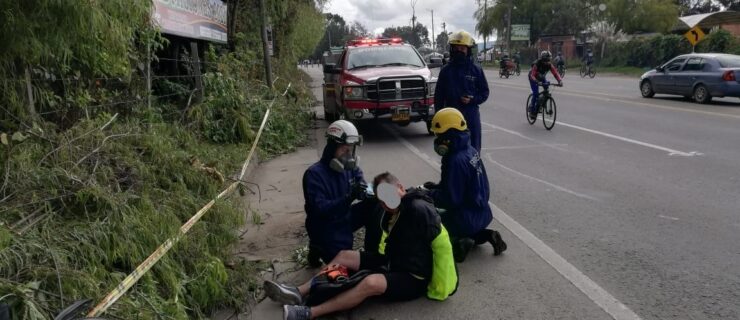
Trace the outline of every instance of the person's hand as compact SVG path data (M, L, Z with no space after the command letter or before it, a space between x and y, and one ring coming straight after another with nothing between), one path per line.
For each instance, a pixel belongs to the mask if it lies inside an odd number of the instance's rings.
M468 96L465 96L461 97L461 102L464 104L469 104L471 100L472 99Z
M350 200L361 200L359 201L365 200L369 197L367 193L367 189L368 185L363 181L356 181L358 182L353 183L351 187L350 196Z
M440 186L436 183L430 181L423 183L423 187L430 190L434 189L438 189L439 187Z
M558 81L558 86L561 87L563 86L563 82L562 81Z

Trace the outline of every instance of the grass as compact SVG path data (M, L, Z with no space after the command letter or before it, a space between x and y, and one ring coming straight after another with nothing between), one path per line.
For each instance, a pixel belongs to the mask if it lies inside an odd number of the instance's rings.
M294 69L280 73L280 78L294 81L284 97L277 94L286 90L289 81L277 82L275 91L267 90L257 82L239 74L245 64L233 58L219 60L219 69L205 77L206 95L202 104L186 107L180 100L160 101L150 110L141 105L128 106L112 121L114 109L100 110L62 128L50 122L39 122L21 131L25 139L7 139L0 146L0 303L9 304L15 319L50 319L74 300L88 298L99 301L165 240L175 235L181 225L232 181L222 179L218 172L228 177L240 169L266 110L272 105L273 111L259 145L260 155L264 158L287 152L304 143L309 120L310 92ZM231 248L236 242L239 228L250 221L246 211L233 196L217 203L168 254L103 316L115 319L206 319L211 311L223 307L238 308L259 289L255 271L261 266L233 256ZM259 215L253 215L251 223L259 223Z

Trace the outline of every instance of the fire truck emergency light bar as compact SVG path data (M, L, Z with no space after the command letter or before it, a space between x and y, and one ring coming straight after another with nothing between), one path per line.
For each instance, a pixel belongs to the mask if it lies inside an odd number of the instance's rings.
M383 38L371 39L367 38L365 39L361 39L349 40L347 43L348 46L368 45L381 44L398 43L402 43L402 39L400 38Z

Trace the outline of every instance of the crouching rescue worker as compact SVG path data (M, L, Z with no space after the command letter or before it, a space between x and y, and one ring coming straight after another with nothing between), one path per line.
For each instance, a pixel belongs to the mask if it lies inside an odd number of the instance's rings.
M493 218L491 209L488 202L490 193L489 184L486 171L477 150L470 145L470 134L468 130L466 121L461 112L454 108L444 108L435 114L432 120L431 130L435 135L434 146L435 152L442 156L441 179L438 184L429 182L424 185L433 199L436 206L445 210L440 213L443 224L449 232L452 242L456 262L463 262L468 252L474 245L478 245L488 242L493 246L494 255L499 255L508 248L498 232L487 228Z
M374 191L383 210L381 221L383 239L378 252L342 250L317 276L297 287L265 281L264 285L266 294L271 300L284 304L284 319L294 320L315 318L334 312L353 308L369 297L378 296L390 301L407 301L426 295L431 299L444 300L457 290L457 276L448 234L442 224L431 199L422 191L413 188L407 192L396 177L387 172L376 176L373 182ZM313 304L310 299L316 295L325 295L322 286L328 274L336 283L326 285L334 289L339 286L342 290L333 290L333 296L322 299ZM311 306L302 305L307 301Z
M367 186L361 170L358 165L357 147L361 144L361 137L356 128L351 122L344 120L339 120L334 122L327 128L326 133L327 142L320 160L305 171L303 178L303 189L305 204L304 208L307 216L305 224L309 239L309 249L308 260L310 266L317 267L321 265L321 260L326 263L332 260L342 250L351 249L353 242L353 232L365 224L366 215L362 214L370 204L358 203L352 205L355 200L365 200L367 196Z

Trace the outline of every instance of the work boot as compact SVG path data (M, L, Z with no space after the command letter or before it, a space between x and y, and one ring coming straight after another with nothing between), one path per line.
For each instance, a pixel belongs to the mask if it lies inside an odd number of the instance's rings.
M499 256L502 253L507 250L507 245L503 240L499 232L494 230L491 233L491 237L489 241L493 247L495 256Z
M305 306L293 305L283 305L284 313L283 320L310 320L311 316L310 307Z
M272 300L279 303L287 305L303 305L303 298L300 293L297 287L290 286L277 283L272 281L266 280L263 285L265 292L266 296Z
M475 241L470 238L461 238L456 240L452 242L453 256L455 262L460 263L464 262L469 251L475 245Z

